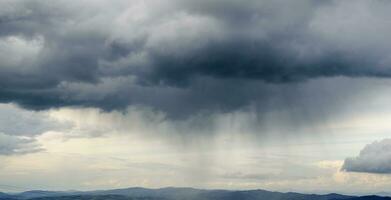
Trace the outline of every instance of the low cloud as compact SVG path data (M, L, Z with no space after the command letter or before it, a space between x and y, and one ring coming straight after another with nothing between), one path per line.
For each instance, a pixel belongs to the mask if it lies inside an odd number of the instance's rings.
M362 149L357 157L347 158L344 163L342 169L348 172L358 172L371 173L386 174L391 173L391 139L383 139L385 140L375 142L367 145Z
M39 112L31 111L20 108L15 105L11 104L0 104L0 132L8 135L19 136L25 136L29 137L39 135L47 131L56 130L60 130L65 128L69 126L69 124L60 122L54 119L50 118L47 112Z
M36 138L43 134L50 131L59 131L66 130L70 128L72 124L65 122L63 122L51 117L47 111L39 112L33 111L20 108L16 105L12 104L0 104L0 155L7 155L24 154L37 152L43 150L43 148L38 142Z
M43 150L40 146L36 141L35 139L31 138L13 136L7 135L3 133L0 133L0 155L7 155L24 154L37 152Z

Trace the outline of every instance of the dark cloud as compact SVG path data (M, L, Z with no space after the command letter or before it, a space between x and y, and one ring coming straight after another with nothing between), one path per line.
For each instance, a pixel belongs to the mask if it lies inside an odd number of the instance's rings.
M263 110L284 94L294 101L300 99L295 90L297 83L324 77L390 77L389 45L385 41L390 41L388 25L391 16L386 11L391 5L384 1L362 1L348 2L330 1L319 3L304 0L295 2L277 1L256 1L248 0L244 2L212 0L206 1L169 0L161 1L92 1L84 0L76 2L63 1L49 2L42 0L26 1L1 1L0 18L0 102L13 102L30 109L44 109L66 106L98 107L105 110L122 109L132 105L149 106L173 116L181 117L200 112L228 111L255 105ZM370 21L363 29L357 22ZM357 14L345 18L346 10ZM381 27L380 33L371 29Z
M344 165L341 169L349 172L360 172L371 173L386 174L391 173L391 139L384 139L384 140L372 143L367 145L362 149L357 157L349 158L345 159Z

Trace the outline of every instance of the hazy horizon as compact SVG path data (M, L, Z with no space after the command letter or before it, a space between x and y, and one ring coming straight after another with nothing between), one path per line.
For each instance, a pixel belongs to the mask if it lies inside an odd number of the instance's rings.
M216 191L264 191L282 193L287 193L312 194L324 195L333 194L347 195L356 196L367 196L374 195L386 197L391 197L391 193L383 191L373 192L352 192L352 193L340 191L323 191L319 190L307 191L286 190L286 191L273 190L269 190L261 188L236 189L230 188L232 189L210 188L201 188L181 186L176 186L154 187L147 187L131 186L119 188L111 188L97 189L81 190L75 189L53 190L48 190L43 188L27 189L25 188L24 190L18 187L17 188L13 186L8 186L9 188L13 187L14 189L10 190L4 190L0 192L8 194L15 195L27 192L38 192L42 191L47 192L84 192L107 191L116 190L139 189L155 190L166 189L180 189L178 190L185 189L195 190Z

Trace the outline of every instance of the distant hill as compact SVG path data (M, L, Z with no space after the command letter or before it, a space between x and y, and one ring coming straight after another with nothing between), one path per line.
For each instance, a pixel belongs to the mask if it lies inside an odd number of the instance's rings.
M0 197L10 196L8 194L0 192Z
M357 197L349 199L347 200L391 200L391 197L378 196L374 195L369 195L371 196L365 196Z
M12 198L12 196L8 194L0 192L0 199L4 200L8 198Z
M378 196L389 197L391 197L391 193L389 192L380 192L375 194Z
M97 195L99 196L93 195L71 195L69 196L63 196L49 197L45 197L33 198L33 200L166 200L162 198L146 197L132 197L117 195Z
M33 190L29 191L23 192L12 196L15 198L20 199L27 199L43 197L60 196L64 196L71 195L70 193L59 191L50 191L37 190Z
M151 197L173 199L184 199L195 198L212 191L189 188L174 188L170 187L168 188L155 189L137 188L132 188L120 189L110 190L94 191L85 193L83 194L102 195L106 195L110 194L127 196L132 197Z
M128 196L133 197L157 197L176 200L188 199L193 200L205 199L206 200L250 200L317 200L337 200L350 199L354 196L350 196L335 194L320 195L312 194L288 193L274 192L263 190L236 191L222 190L204 190L189 188L165 188L157 189L135 188L128 188L126 189L109 190L99 191L87 192L87 194L99 195L105 194L103 195L111 194Z
M112 190L82 191L44 191L38 190L28 191L13 195L4 193L0 193L0 200L391 200L391 197L371 196L362 196L360 197L336 194L335 193L322 195L314 194L305 194L289 192L288 193L276 192L261 190L234 191L226 190L205 190L190 188L175 188L173 187L157 189L151 189L135 187L135 188L116 189Z

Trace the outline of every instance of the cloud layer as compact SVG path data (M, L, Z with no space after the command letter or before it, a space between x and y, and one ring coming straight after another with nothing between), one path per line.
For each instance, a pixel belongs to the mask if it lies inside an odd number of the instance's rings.
M180 0L148 1L94 1L84 0L76 2L35 0L31 1L20 0L14 1L7 0L0 3L0 61L0 101L16 103L30 109L43 109L65 106L99 107L105 110L122 109L132 105L148 106L166 113L170 116L181 117L204 111L233 110L257 103L263 105L271 97L270 90L274 84L286 84L324 77L346 76L351 77L387 77L391 76L390 63L390 27L389 1L327 1L320 3L304 0L292 2L280 1L256 1L248 0L240 4L234 1L194 1ZM357 13L352 16L345 13Z
M384 140L372 143L373 144L368 144L365 148L361 150L360 154L356 157L346 159L342 168L344 170L350 172L355 172L378 173L382 174L385 173L391 173L391 139L384 139Z

